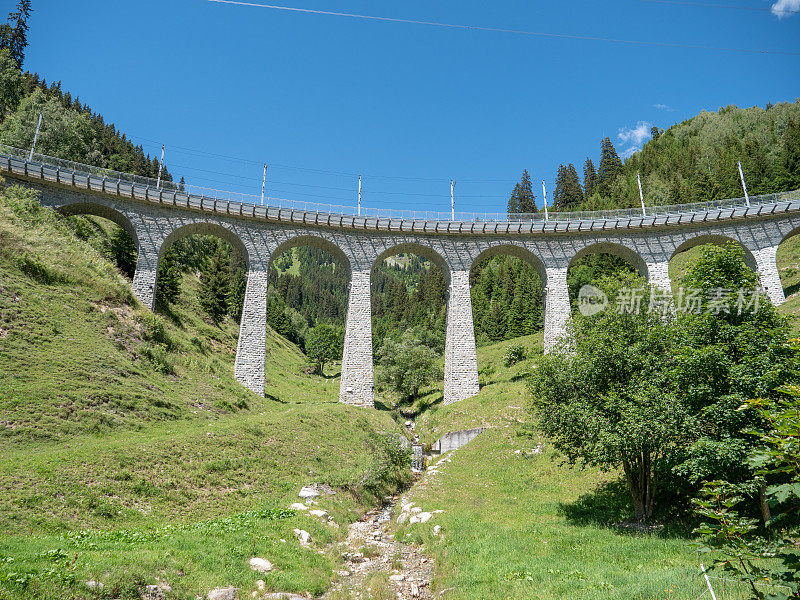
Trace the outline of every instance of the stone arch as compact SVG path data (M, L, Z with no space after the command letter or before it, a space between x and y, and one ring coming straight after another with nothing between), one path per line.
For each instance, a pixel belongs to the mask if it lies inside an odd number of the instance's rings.
M741 242L733 238L727 236L715 234L702 234L688 239L681 243L670 256L670 261L677 255L696 246L707 244L712 244L721 246L728 242L733 242L743 249L745 257L745 264L756 273L758 273L757 261L749 248ZM799 228L796 233L800 233Z
M165 252L175 241L191 235L210 235L218 237L230 243L240 253L249 268L251 258L247 248L238 234L234 231L230 229L222 223L202 222L195 222L179 226L171 231L164 240L159 249L159 260Z
M351 261L347 255L338 245L331 241L322 237L315 235L296 235L282 242L271 254L269 260L270 267L274 260L283 253L295 247L305 246L309 246L321 249L333 255L337 260L347 271L347 279L349 279L352 273L352 266Z
M444 257L437 251L430 247L419 243L412 243L402 243L391 246L378 255L372 265L370 273L372 274L377 266L385 259L398 254L407 253L413 253L429 260L437 266L444 275L446 284L449 286L451 269Z
M473 261L470 268L470 277L479 265L486 260L495 256L504 255L512 256L520 259L532 266L535 269L541 280L542 286L546 288L547 280L547 276L545 266L541 259L534 253L522 246L511 243L503 243L491 246L482 251Z
M580 249L571 259L569 263L568 268L572 267L576 260L591 254L609 254L621 258L633 266L638 273L648 281L650 278L650 273L646 262L636 251L622 244L613 242L597 242L588 245Z
M139 237L135 228L128 217L121 212L103 204L88 202L78 202L69 204L56 208L57 212L64 216L78 216L82 215L99 217L111 221L120 227L130 236L134 243L135 247L139 250Z

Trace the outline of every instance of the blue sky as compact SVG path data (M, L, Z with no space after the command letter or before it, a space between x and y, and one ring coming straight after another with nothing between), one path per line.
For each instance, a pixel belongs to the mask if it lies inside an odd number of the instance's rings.
M554 38L363 20L191 0L81 1L34 0L25 67L71 91L154 155L164 143L169 170L193 184L260 194L262 163L269 163L267 194L283 198L348 205L355 204L358 172L363 174L364 206L449 211L449 179L456 179L457 211L503 211L511 188L525 167L531 172L537 193L544 178L551 194L558 164L573 162L580 171L587 155L598 161L601 137L610 136L622 155L640 146L652 123L664 128L698 113L731 104L743 107L800 98L800 57ZM800 11L800 0L706 0L715 6L636 0L541 0L369 2L365 0L273 0L285 6L459 24L694 45L800 52L800 14L775 15L769 8ZM3 0L10 10L15 0Z

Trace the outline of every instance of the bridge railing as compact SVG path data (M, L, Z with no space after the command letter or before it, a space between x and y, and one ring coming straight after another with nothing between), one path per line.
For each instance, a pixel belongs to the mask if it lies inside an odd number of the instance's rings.
M699 214L728 209L742 209L747 207L746 197L671 205L646 206L644 215L641 207L593 211L549 211L546 220L544 210L532 213L480 212L454 212L406 210L340 205L261 196L186 184L181 185L171 181L160 181L150 178L39 154L33 154L33 160L29 162L29 152L0 142L0 156L8 157L31 164L83 176L93 176L112 184L123 182L146 187L187 194L190 201L197 200L227 201L245 204L328 215L407 221L470 222L497 222L596 221L630 219L638 219L644 216L659 218L683 214ZM769 206L788 201L800 200L800 190L749 197L751 207Z

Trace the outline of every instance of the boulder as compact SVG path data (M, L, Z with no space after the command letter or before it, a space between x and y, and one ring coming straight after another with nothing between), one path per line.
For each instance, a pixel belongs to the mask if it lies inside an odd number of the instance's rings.
M249 560L250 567L255 571L262 572L268 572L272 570L273 566L271 562L263 558L254 557Z
M216 588L210 591L207 596L207 600L236 600L237 592L237 588L231 586L231 587L220 588Z
M302 511L306 511L309 509L308 508L305 504L301 503L294 503L289 506L290 511L291 510Z
M293 531L296 537L300 542L302 544L306 545L310 542L311 538L310 533L304 530L299 529L295 528Z
M315 510L311 510L310 509L309 514L316 517L327 520L329 517L328 511L316 509Z
M315 486L304 486L300 491L298 495L302 498L315 498L321 494Z
M417 517L420 523L425 523L431 519L433 515L429 512L422 512L417 515Z
M142 600L165 600L165 594L163 590L157 585L147 585L142 595Z

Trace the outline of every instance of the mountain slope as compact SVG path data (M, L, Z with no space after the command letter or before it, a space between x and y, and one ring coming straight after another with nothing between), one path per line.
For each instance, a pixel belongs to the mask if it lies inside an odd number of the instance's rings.
M347 407L338 403L338 379L306 375L306 360L296 347L270 330L268 335L267 398L256 396L234 382L233 371L237 326L228 318L218 327L205 321L196 301L196 276L183 277L184 289L169 318L156 317L133 299L128 282L92 244L75 238L72 226L62 217L39 206L34 194L19 188L0 188L0 543L0 598L140 598L144 586L160 579L172 585L171 598L192 598L222 584L255 590L257 579L265 579L269 590L321 593L327 587L339 559L307 550L294 539L293 528L306 529L319 547L340 538L346 531L286 510L304 484L325 483L336 493L319 501L338 523L345 524L408 481L407 456L397 445L401 430L388 413ZM267 555L277 567L274 573L256 575L247 564L250 555ZM102 580L106 591L90 590L83 581Z

